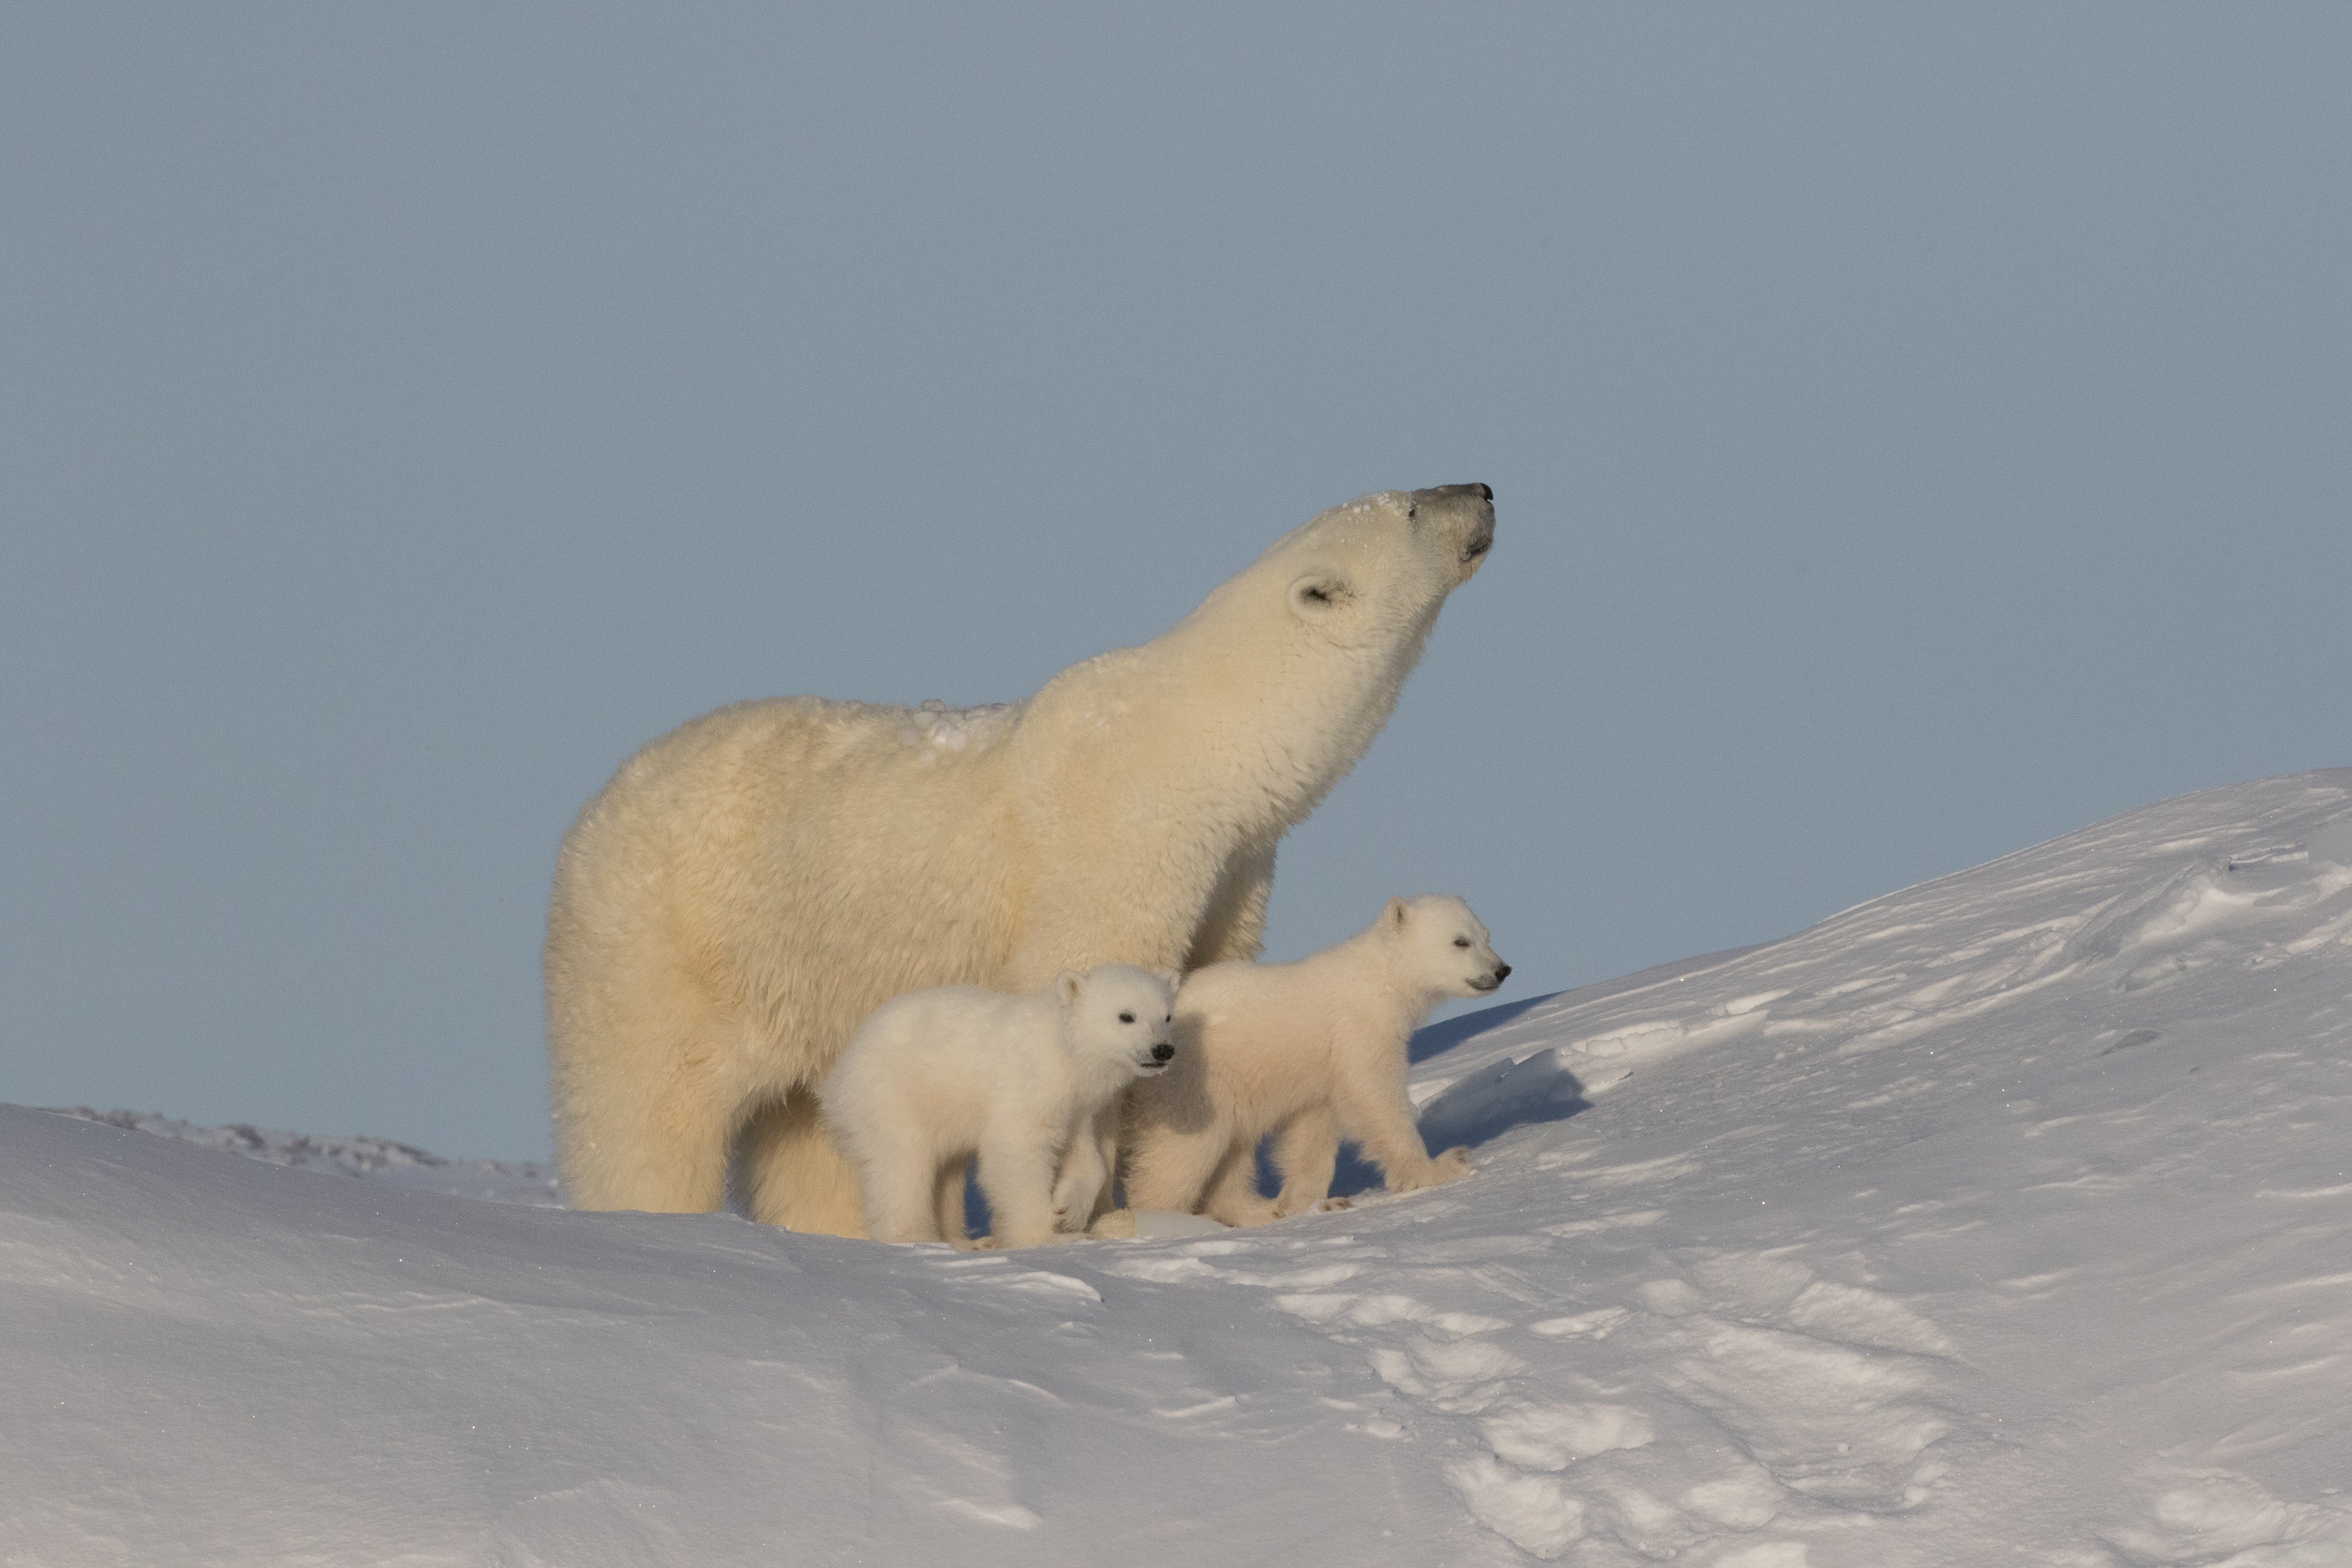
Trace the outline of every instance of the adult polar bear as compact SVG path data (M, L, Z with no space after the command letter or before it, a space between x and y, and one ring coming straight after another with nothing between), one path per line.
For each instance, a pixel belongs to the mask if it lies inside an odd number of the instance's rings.
M1029 992L1063 971L1117 962L1160 971L1256 956L1278 841L1357 761L1388 717L1448 594L1477 571L1493 540L1492 490L1470 484L1368 496L1324 512L1281 539L1160 638L1073 665L1021 704L957 714L801 697L740 703L688 722L638 752L584 809L560 849L545 956L551 1085L560 1167L577 1208L708 1212L724 1202L731 1157L752 1217L800 1230L863 1235L857 1180L819 1123L814 1091L868 1012L898 993L960 983Z

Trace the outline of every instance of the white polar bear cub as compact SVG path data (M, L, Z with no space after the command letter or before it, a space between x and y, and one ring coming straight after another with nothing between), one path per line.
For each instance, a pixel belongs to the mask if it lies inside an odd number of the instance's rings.
M1043 991L1012 995L966 984L910 992L883 1005L860 1026L821 1089L823 1115L861 1175L867 1235L879 1242L965 1241L963 1211L965 1166L977 1154L979 1183L994 1214L994 1244L1017 1248L1055 1240L1057 1217L1083 1230L1108 1176L1120 1095L1138 1077L1160 1073L1175 1054L1170 1036L1175 978L1124 964L1100 964L1084 972L1066 971Z
M1344 942L1287 965L1219 963L1185 978L1175 1006L1176 1066L1128 1096L1126 1195L1132 1207L1204 1213L1230 1226L1254 1226L1307 1210L1328 1196L1340 1136L1360 1142L1382 1169L1389 1191L1402 1192L1458 1180L1469 1172L1467 1148L1427 1154L1406 1091L1407 1042L1440 999L1491 994L1511 972L1492 949L1489 932L1459 897L1392 898L1371 927ZM1259 1140L1271 1131L1283 1183L1277 1198L1264 1200L1255 1188L1255 1154Z

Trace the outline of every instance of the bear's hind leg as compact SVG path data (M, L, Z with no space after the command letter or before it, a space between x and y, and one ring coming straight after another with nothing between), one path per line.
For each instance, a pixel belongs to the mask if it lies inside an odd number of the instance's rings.
M1132 1130L1125 1142L1126 1167L1123 1175L1127 1203L1130 1207L1183 1213L1199 1213L1205 1190L1234 1140L1229 1130L1214 1124L1200 1131L1180 1131L1161 1126L1146 1126Z
M558 1158L568 1204L575 1209L689 1213L716 1211L725 1200L728 1144L740 1111L738 1100L721 1090L712 1063L724 1058L733 1037L730 1020L657 950L627 954L586 950L573 922L551 923L548 962L550 1087ZM612 971L603 985L577 983L581 972L601 972L600 965Z
M804 1089L795 1089L783 1100L761 1109L745 1127L737 1156L746 1209L752 1220L796 1231L858 1238L866 1235L858 1174L831 1140L821 1121L815 1098ZM925 1205L931 1204L928 1176L924 1184Z
M967 1157L948 1161L940 1173L936 1194L937 1215L941 1237L959 1248L969 1247L970 1240L966 1197L966 1183L970 1162Z
M1237 1142L1218 1167L1201 1211L1225 1225L1235 1226L1254 1226L1267 1224L1278 1216L1275 1203L1257 1194L1255 1148L1253 1143Z
M634 1085L598 1084L596 1094L558 1090L557 1144L566 1202L578 1210L701 1213L720 1209L725 1198L730 1114L700 1083L667 1085L667 1091L641 1097Z

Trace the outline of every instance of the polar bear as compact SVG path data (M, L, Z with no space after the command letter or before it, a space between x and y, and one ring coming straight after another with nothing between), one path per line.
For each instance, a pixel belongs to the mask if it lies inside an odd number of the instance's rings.
M1169 1037L1176 977L1118 963L1062 973L1042 991L1012 995L968 984L918 991L884 1003L857 1030L819 1090L823 1118L860 1173L867 1235L877 1241L965 1241L965 1172L972 1156L994 1219L993 1244L1013 1248L1055 1240L1058 1222L1082 1228L1108 1174L1099 1154L1099 1122L1136 1079L1163 1071L1175 1052Z
M1455 1147L1433 1158L1426 1153L1405 1089L1409 1038L1442 998L1490 994L1511 972L1495 952L1486 929L1459 897L1391 898L1372 925L1348 940L1290 964L1224 963L1188 975L1177 998L1175 1067L1127 1096L1124 1144L1126 1196L1131 1207L1204 1213L1230 1226L1255 1226L1311 1209L1328 1194L1339 1137L1358 1141L1381 1167L1389 1191L1402 1192L1458 1180L1468 1173L1468 1150ZM1255 1150L1271 1131L1283 1187L1272 1201L1260 1197L1255 1185Z
M551 1098L561 1172L578 1208L707 1212L726 1198L731 1150L740 1191L752 1217L802 1230L862 1235L858 1187L816 1118L813 1092L861 1019L890 995L950 984L1031 991L1064 969L1117 961L1161 971L1255 956L1279 838L1350 768L1386 720L1448 594L1479 570L1495 536L1491 489L1471 484L1375 494L1326 511L1282 538L1157 640L1081 661L1017 704L958 713L798 698L744 702L691 721L638 752L583 811L559 852L545 953Z

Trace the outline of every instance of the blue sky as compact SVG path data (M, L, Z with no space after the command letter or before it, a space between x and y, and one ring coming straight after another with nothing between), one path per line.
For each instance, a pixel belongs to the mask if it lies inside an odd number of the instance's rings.
M1285 528L1360 491L1482 479L1497 490L1498 538L1370 757L1283 850L1270 951L1287 957L1360 926L1391 891L1461 892L1492 926L1522 996L1790 931L1841 907L2178 792L2351 759L2352 14L2336 6L644 8L467 5L374 8L12 6L0 16L0 1098L134 1107L522 1157L546 1149L537 952L554 845L575 809L643 740L726 700L786 692L961 703L1016 698L1075 658L1157 634Z

